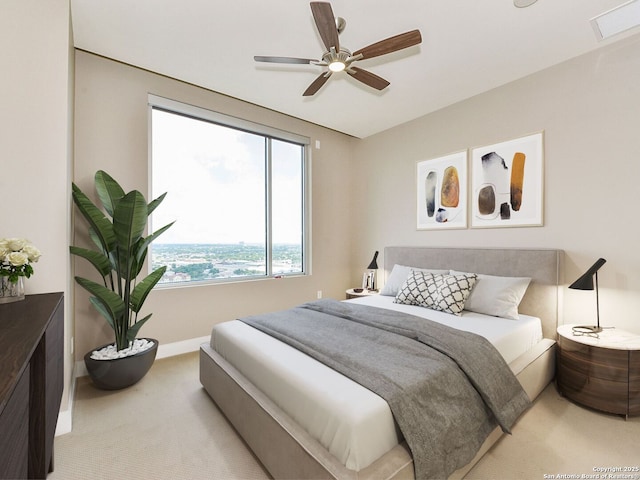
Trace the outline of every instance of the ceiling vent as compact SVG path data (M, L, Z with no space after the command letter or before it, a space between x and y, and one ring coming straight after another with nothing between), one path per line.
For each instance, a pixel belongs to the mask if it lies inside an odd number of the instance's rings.
M640 25L640 0L633 0L626 3L604 13L592 19L591 23L595 33L599 41L607 39L610 37L636 27Z

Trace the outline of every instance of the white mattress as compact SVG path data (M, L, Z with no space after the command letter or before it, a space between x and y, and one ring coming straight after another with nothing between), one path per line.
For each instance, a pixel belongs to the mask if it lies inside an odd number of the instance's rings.
M396 445L402 440L388 405L381 397L295 349L239 321L235 320L216 325L212 331L211 346L307 431L348 468L357 471L367 466ZM427 318L460 329L480 334L493 343L508 363L512 361L542 339L540 319L521 315L519 320L502 319L464 311L460 317L419 307L395 304L392 297L376 295L350 300L350 302L398 310Z

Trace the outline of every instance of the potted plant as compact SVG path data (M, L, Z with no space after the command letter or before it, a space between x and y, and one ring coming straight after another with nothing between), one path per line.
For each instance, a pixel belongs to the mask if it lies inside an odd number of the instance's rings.
M88 249L75 246L70 247L71 254L84 258L93 265L102 278L102 284L79 276L75 277L76 282L91 294L90 302L114 331L115 343L101 347L85 355L85 365L95 385L104 389L119 389L134 384L146 374L154 361L158 343L155 339L136 339L140 329L149 319L151 314L137 318L149 293L165 273L166 267L160 267L144 278L138 281L150 244L173 224L173 222L144 237L148 218L153 211L163 200L166 193L148 204L143 194L136 190L126 193L118 183L104 171L100 170L95 175L95 188L104 211L94 204L74 183L72 187L73 202L89 225L88 234L98 249Z

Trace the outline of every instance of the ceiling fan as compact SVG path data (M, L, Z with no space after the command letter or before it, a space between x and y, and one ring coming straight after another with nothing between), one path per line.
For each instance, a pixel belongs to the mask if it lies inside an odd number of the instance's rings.
M320 36L327 50L322 55L322 60L318 60L302 58L265 56L254 56L254 60L259 62L295 64L311 64L329 68L314 80L304 92L302 96L312 96L323 86L333 73L344 71L357 80L377 90L382 90L388 86L390 82L368 71L352 65L355 61L364 60L383 55L407 48L421 43L422 39L419 30L413 30L380 41L358 50L352 53L345 48L340 46L338 37L347 24L343 18L334 16L330 3L326 2L310 2L311 10Z

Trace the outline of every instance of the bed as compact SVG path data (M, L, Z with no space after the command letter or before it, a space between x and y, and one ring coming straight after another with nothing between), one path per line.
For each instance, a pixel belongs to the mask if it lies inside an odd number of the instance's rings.
M370 479L414 478L414 466L412 456L384 400L293 348L289 347L284 358L273 352L282 347L281 342L241 322L235 321L216 325L210 342L202 345L200 353L200 378L204 387L274 478L309 478ZM558 291L563 253L557 250L402 247L387 247L383 255L388 287L395 266L403 265L412 267L510 277L529 277L531 281L518 308L520 320L508 322L512 330L485 334L502 355L529 397L533 400L553 378L555 334L558 316ZM494 428L470 462L451 473L450 478L462 478L478 460L503 434L501 428ZM421 308L395 304L393 295L379 295L351 301L347 303L368 303L374 307L402 309ZM483 321L488 322L490 333L496 318L465 311L459 319L473 328ZM312 373L286 372L290 365L300 366L307 362ZM450 314L442 314L440 321L446 323ZM356 418L352 429L349 418Z

